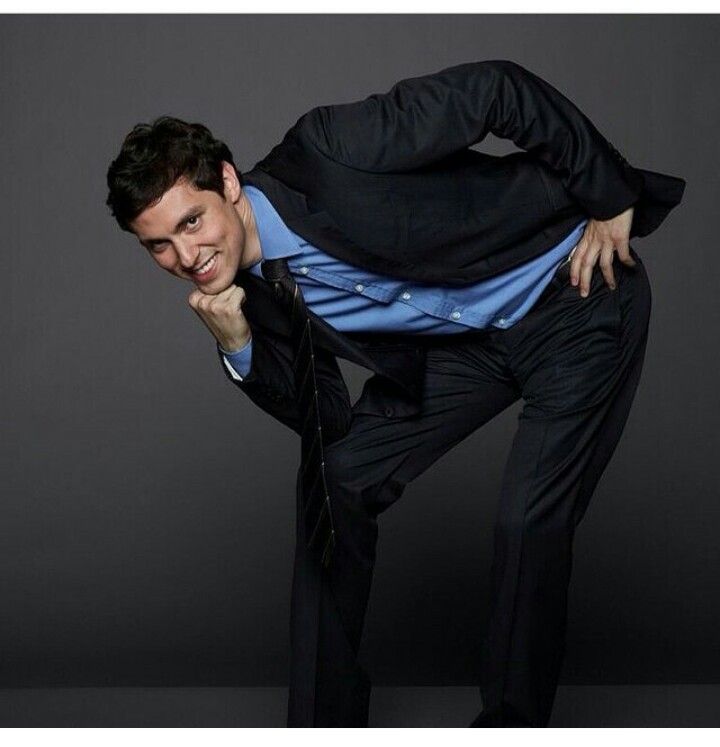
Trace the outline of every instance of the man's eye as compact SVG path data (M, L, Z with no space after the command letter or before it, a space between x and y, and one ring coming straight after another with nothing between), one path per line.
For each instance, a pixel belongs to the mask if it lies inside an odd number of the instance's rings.
M195 215L197 216L191 216L188 220L187 222L189 226L194 227L198 225L199 221L199 216ZM195 221L194 223L191 221Z

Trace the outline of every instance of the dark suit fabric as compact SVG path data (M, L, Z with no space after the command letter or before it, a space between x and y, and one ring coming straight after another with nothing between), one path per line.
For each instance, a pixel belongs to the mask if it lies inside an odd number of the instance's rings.
M460 64L431 74L401 80L388 91L353 103L319 106L302 115L270 153L242 175L245 182L262 190L289 228L334 257L378 273L418 281L457 286L479 281L524 263L558 244L582 218L609 218L633 204L635 209L630 236L639 237L653 233L683 197L684 179L632 166L575 105L548 83L516 63L503 59ZM345 388L331 361L338 355L376 373L353 412L382 411L389 403L407 415L417 411L425 349L431 338L405 335L341 334L311 312L314 340L327 357L321 364L336 393ZM249 292L245 311L253 330L253 349L263 348L249 374L243 382L234 382L259 406L282 421L294 401L292 377L286 363L288 321L259 279L242 270L235 280ZM471 150L489 133L512 140L522 151L498 157ZM346 423L351 415L345 392L338 401L324 403L332 408L345 407Z
M401 495L404 486L455 444L520 397L525 402L504 478L495 540L491 621L479 674L485 710L476 724L545 725L549 717L562 658L573 531L620 437L640 375L648 327L651 294L643 266L633 272L616 260L619 289L610 293L597 265L588 299L567 283L509 330L490 329L447 336L340 333L310 311L321 409L329 444L326 454L338 541L333 564L327 574L308 562L299 513L292 602L289 726L366 725L370 684L356 657L373 568L378 514ZM544 80L509 60L471 62L398 82L389 91L346 104L319 106L300 117L271 152L242 177L263 191L289 228L334 257L378 273L414 281L458 285L480 281L522 264L555 246L583 218L607 219L634 205L631 238L653 233L681 199L686 182L680 178L633 167L570 101ZM240 270L235 281L246 290L245 313L254 335L251 371L242 381L229 380L273 417L299 433L288 319L263 280ZM352 405L336 360L339 356L373 371L358 401ZM470 149L489 133L511 140L522 150L499 158Z
M536 257L558 242L585 216L606 220L635 205L631 237L645 236L654 231L682 196L685 180L631 166L568 99L539 77L509 61L486 61L455 66L433 74L399 81L389 92L347 104L316 107L300 117L271 152L243 176L266 194L288 226L335 257L380 273L418 281L462 285L495 275ZM512 141L523 150L499 157L472 150L489 132Z
M504 473L496 520L488 629L467 644L470 651L483 638L481 658L476 663L483 709L471 726L547 726L563 660L574 532L623 431L639 380L648 336L651 292L644 266L633 251L638 266L634 271L615 261L618 290L610 291L597 267L586 299L568 283L566 270L557 287L512 329L482 332L460 344L451 340L428 350L421 410L412 416L398 415L389 405L384 412L356 414L346 435L329 446L325 455L338 538L333 565L327 571L306 555L303 523L298 515L291 620L291 663L288 726L367 726L370 701L370 679L357 657L371 587L380 514L402 496L405 486L456 444L522 397L524 404Z

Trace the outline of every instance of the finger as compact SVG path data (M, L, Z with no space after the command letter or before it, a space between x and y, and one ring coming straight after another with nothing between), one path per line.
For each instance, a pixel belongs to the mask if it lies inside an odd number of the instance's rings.
M218 298L218 307L224 310L227 314L232 316L241 310L242 305L246 299L246 295L244 291L241 287L235 287L232 293L222 299Z
M207 311L214 297L200 292L199 298L196 301L196 311L205 313Z
M592 245L588 250L583 257L580 274L580 293L583 298L588 296L591 283L592 274L596 263L599 252L596 245Z
M216 294L214 294L217 298L221 300L231 298L235 292L240 287L234 284L231 284L225 289Z
M222 302L218 300L215 307L215 311L219 314L221 314L226 318L230 319L235 317L241 309L241 307L245 300L242 292L236 292Z
M636 267L637 263L631 256L630 251L629 241L626 239L616 244L619 258L624 263L632 267Z
M584 235L576 246L575 250L571 259L570 276L571 283L574 287L578 284L582 262L582 258L588 243Z
M232 294L230 294L229 299L234 303L237 301L244 299L246 295L244 290L241 286L236 286Z
M607 284L613 291L616 286L613 270L614 249L612 244L605 244L601 253L599 262L602 273Z
M201 295L198 290L193 290L190 294L188 298L188 304L194 309L196 309L198 299Z

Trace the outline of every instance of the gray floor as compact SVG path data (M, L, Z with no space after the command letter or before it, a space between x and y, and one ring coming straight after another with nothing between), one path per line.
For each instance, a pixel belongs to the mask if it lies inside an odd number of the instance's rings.
M0 727L284 727L287 691L283 688L192 688L109 688L0 689ZM720 727L720 685L676 685L672 686L568 686L559 688L550 727ZM479 694L474 687L374 687L371 704L370 727L466 727L479 710Z

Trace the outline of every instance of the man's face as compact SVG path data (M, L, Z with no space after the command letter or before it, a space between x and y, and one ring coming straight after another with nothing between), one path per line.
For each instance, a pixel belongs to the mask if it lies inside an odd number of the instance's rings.
M241 189L231 164L223 163L225 201L215 191L195 189L186 179L180 179L167 191L157 203L147 208L130 223L130 228L159 266L177 277L191 281L205 294L217 294L232 284L243 259L246 242L246 234L239 208Z

